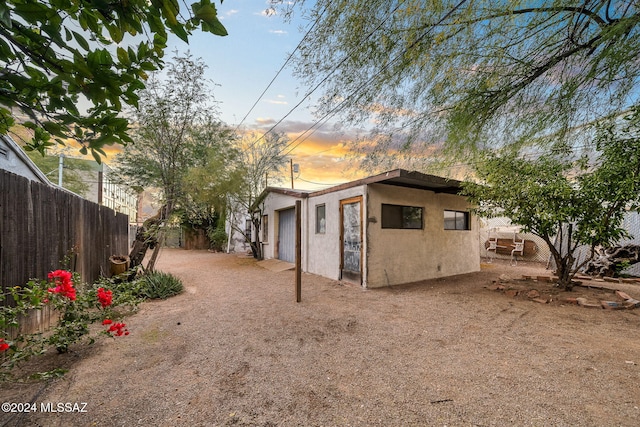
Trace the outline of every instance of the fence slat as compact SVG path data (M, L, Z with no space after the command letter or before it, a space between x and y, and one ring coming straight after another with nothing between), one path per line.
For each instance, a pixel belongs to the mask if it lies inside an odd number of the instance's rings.
M46 278L48 271L63 267L62 262L73 250L77 251L75 270L79 273L84 281L90 283L96 280L102 272L109 273L109 256L115 254L128 254L128 215L117 214L111 209L101 206L61 189L29 180L4 170L0 170L0 268L0 282L3 294L8 287L25 284L30 278Z

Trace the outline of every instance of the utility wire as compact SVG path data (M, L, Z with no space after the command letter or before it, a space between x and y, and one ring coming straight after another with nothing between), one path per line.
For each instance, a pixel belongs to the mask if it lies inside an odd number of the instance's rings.
M335 107L329 111L317 121L308 129L290 143L284 148L286 149L300 139L307 132L311 130L321 122L327 120L338 112L346 103L349 99L353 97L365 87L369 85L374 80L399 59L403 57L409 50L413 48L425 38L433 29L441 24L466 2L468 0L462 0L448 12L435 24L431 26L418 38L399 54L397 55L376 73L359 86L341 102ZM290 153L307 139L305 138L286 152L286 155ZM339 67L346 59L345 57L338 65ZM324 78L320 84L324 83L325 79ZM374 33L370 33L368 37L369 37ZM400 6L398 5L394 11ZM317 89L318 85L313 90ZM316 131L314 130L311 134Z
M240 122L236 127L235 132L237 132L240 127L244 122L275 81L293 57L296 51L301 47L302 43L306 40L310 33L315 27L326 10L328 6L325 9L318 17L315 21L309 28L304 36L293 51L289 55L283 64L272 79L267 86L259 96L249 110L245 115Z
M340 185L338 182L338 184L334 183L323 183L315 182L303 179L303 178L298 177L297 180L312 184L316 185L327 186L327 187L331 186Z
M292 108L277 122L262 135L251 144L252 147L265 137L269 133L273 132L275 128L279 125L301 105L325 82L335 73L344 62L346 62L355 50L354 49L342 58L340 62L335 66L333 70L329 73L312 89L305 94L301 101L300 101ZM382 26L398 9L404 2L399 2L393 10L388 14L386 18L379 23L377 27L372 30L362 41L368 40L375 32L379 30ZM318 22L320 17L327 10L328 5L323 11L314 25ZM276 155L278 155L288 147L287 146ZM312 126L312 129L317 123ZM294 141L298 139L297 137Z

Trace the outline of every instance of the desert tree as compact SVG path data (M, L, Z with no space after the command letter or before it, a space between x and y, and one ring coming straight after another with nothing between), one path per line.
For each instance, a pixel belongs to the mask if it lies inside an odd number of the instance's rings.
M623 226L624 215L630 210L637 211L640 206L640 132L638 110L618 120L598 126L594 139L595 152L588 147L581 153L566 149L543 151L507 148L487 151L478 156L476 168L478 183L464 183L464 192L477 207L475 211L483 217L506 216L515 224L522 226L524 231L539 235L548 246L555 263L560 286L570 290L572 286L572 279L593 257L596 249L610 247L629 235ZM578 260L577 251L580 246L586 246L588 250L585 256Z
M83 155L90 151L99 162L104 153L102 149L105 145L131 143L127 119L119 115L125 106L137 107L140 101L138 93L145 85L148 73L160 68L170 33L187 42L191 34L199 28L203 31L222 36L228 34L218 19L215 5L209 0L201 0L188 7L183 1L169 0L130 0L126 1L106 0L7 0L0 3L0 133L8 133L17 119L34 132L27 148L42 152L56 142L62 144L69 139L79 141Z
M268 184L277 184L282 177L282 172L288 162L286 154L289 140L285 134L274 132L263 134L248 131L234 141L232 150L220 151L210 151L206 165L194 168L190 171L190 183L196 200L217 206L226 206L226 215L233 230L242 234L251 247L255 257L259 259L263 257L260 241L262 221L262 206L260 197ZM253 229L249 231L239 225L237 219L250 217Z
M145 89L141 91L139 107L132 113L134 126L132 134L133 143L127 145L116 158L116 171L123 181L138 188L159 188L162 192L162 205L159 220L166 221L184 198L184 179L190 168L203 164L209 149L218 149L226 144L228 139L233 138L233 132L219 120L215 101L212 95L212 82L205 78L205 65L201 59L195 59L188 53L184 56L175 56L172 61L167 63L162 75L158 73L151 75Z
M640 61L639 3L633 0L590 0L579 2L564 0L519 1L425 0L397 1L375 0L320 0L313 2L298 0L291 11L302 14L313 24L296 52L296 72L307 85L323 92L316 109L319 116L336 116L346 123L373 123L367 145L354 144L353 148L371 159L370 168L387 159L384 153L392 152L398 157L424 151L423 145L447 146L459 154L461 150L535 143L539 145L565 143L579 126L613 116L637 104ZM276 0L271 3L290 4Z

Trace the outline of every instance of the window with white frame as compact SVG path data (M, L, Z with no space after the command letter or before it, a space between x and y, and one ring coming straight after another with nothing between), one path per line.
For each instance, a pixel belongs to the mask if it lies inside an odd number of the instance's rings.
M470 230L470 219L469 212L464 211L444 210L444 230Z

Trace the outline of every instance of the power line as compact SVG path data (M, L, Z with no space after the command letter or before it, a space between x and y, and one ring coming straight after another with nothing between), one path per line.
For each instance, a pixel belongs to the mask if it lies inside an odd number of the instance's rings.
M295 53L301 46L315 26L317 25L320 19L328 7L328 5L309 28L304 36L293 51L289 55L274 77L271 80L263 91L256 100L237 126L235 130L237 132L240 127L244 122L274 82L279 76L286 66L290 61L293 57Z
M352 54L356 49L354 49L344 56L331 72L326 75L314 88L306 93L300 102L299 102L291 109L277 122L262 135L251 144L251 147L264 138L268 133L273 132L276 127L280 124L301 105L323 84L327 81ZM398 9L404 2L399 2L393 10L362 40L363 42L369 39L375 32L379 30L382 26ZM327 5L314 24L315 26L328 7ZM290 143L279 152L278 155L282 153L291 143ZM317 123L312 126L312 129ZM297 137L294 142L298 139ZM308 35L309 31L305 37ZM309 130L309 128L305 133Z
M418 38L399 54L397 55L376 73L363 83L360 85L346 97L335 107L328 112L317 121L308 129L290 143L284 148L286 149L321 122L327 120L338 112L349 99L353 97L365 87L369 85L374 80L399 59L403 57L409 50L413 48L419 43L436 27L441 24L468 0L462 0L448 12L435 24L431 26ZM305 138L286 152L287 155L307 139ZM333 73L346 59L345 57L332 72ZM313 89L316 90L320 84L324 83L328 77L328 76ZM370 33L367 38L371 36L374 33ZM399 4L394 11L401 5ZM382 24L375 29L377 30Z
M303 178L298 177L297 180L312 184L316 185L327 186L327 187L332 186L340 185L340 183L323 183L315 182L303 179Z

